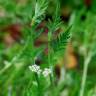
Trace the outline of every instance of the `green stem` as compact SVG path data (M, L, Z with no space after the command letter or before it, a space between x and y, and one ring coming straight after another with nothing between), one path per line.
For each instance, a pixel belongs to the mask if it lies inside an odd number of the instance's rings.
M41 93L42 93L40 89L41 89L40 86L39 78L37 74L35 74L35 76L38 86L38 96L42 96Z
M0 75L4 73L7 69L11 67L13 64L14 63L19 59L17 58L20 58L26 47L26 45L22 50L21 52L20 50L20 52L17 56L13 57L12 62L11 60L10 64L6 65L0 72Z
M19 54L18 54L14 57L13 58L10 63L6 66L0 71L0 76L2 74L14 64L12 63L15 63L22 55L28 46L30 41L30 36L28 36L28 38L23 48L20 52Z
M91 55L89 56L86 58L85 57L84 66L83 73L81 85L81 88L79 96L84 96L85 86L87 77L88 67L89 64L91 59Z
M55 96L54 90L55 90L54 77L54 71L53 66L54 68L52 61L51 57L52 59L51 55L52 57L51 52L51 48L50 44L52 36L52 32L50 31L48 34L48 63L49 67L52 71L52 73L50 75L50 80L52 85L51 86L52 90L51 88L52 94L52 96L54 95Z
M51 51L50 53L51 49L50 51L51 48L50 43L52 34L51 33L50 31L48 34L48 64L50 69L51 67L52 73L53 75L53 66L51 60ZM52 74L51 76L50 74L50 80L53 85L53 83Z

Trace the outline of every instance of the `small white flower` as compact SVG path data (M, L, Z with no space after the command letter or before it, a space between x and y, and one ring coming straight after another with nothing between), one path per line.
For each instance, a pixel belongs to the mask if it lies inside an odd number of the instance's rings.
M40 68L40 66L39 66L35 64L31 66L29 66L29 69L33 72L37 73L38 75L41 74L42 71L43 76L46 77L52 73L51 69L47 68L45 68L43 72Z
M40 74L42 71L40 68L37 72L37 74Z
M35 64L31 66L29 66L29 69L33 72L37 72L35 73L39 74L43 71L39 68L41 67Z
M46 77L52 73L51 69L45 68L43 72L42 73L44 77Z

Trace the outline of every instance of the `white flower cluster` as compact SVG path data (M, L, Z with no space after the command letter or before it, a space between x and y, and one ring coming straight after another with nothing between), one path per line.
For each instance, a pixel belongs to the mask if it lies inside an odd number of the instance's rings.
M41 67L35 64L31 66L29 66L29 69L33 72L37 72L35 73L40 74L42 70L39 68Z
M52 73L51 69L47 68L46 68L43 70L40 69L40 66L39 66L35 64L30 66L29 65L29 69L33 72L37 73L38 75L41 74L45 77L46 77Z
M47 77L50 73L51 75L52 70L51 72L51 69L45 68L43 72L42 73L44 77Z

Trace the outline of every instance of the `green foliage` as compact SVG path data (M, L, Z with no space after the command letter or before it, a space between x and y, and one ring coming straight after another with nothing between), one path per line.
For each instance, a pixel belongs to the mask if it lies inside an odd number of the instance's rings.
M78 2L71 0L66 1L64 0L53 0L55 1L49 0L26 0L26 4L25 2L24 5L19 3L19 0L0 0L0 11L4 10L4 16L0 15L0 96L95 96L96 94L96 83L95 85L96 79L95 77L96 73L95 69L96 67L96 61L95 63L96 52L95 47L96 49L96 23L95 4L95 0L92 2L90 7L87 6L82 0ZM12 24L20 24L21 28L20 30L21 32L21 36L18 41L13 40L14 43L11 44L11 46L7 46L5 42L6 42L6 38L7 34L9 37L9 30L5 30L6 26L10 26ZM68 58L69 62L74 63L74 58L78 64L77 66L80 66L80 68L68 69L63 64L67 63L65 59L64 58L64 63L62 60L64 55L66 51L67 45L70 42L72 43L72 52L68 52L72 54ZM47 39L46 44L40 44L40 46L39 47L35 46L36 41L38 41L42 35L46 36ZM47 18L46 23L43 27L40 26L47 16L51 14L52 18ZM64 23L61 17L61 12L62 10L62 15L65 15L64 19L66 19L69 15L67 23ZM39 65L40 69L40 70L36 70L36 67L35 69L31 66L34 70L30 70L30 65L37 65L37 69ZM51 71L50 75L46 70L44 69L50 69ZM60 3L61 2L62 7L66 8L61 10ZM46 30L47 28L48 33L45 35L44 31ZM36 74L40 71L41 70L41 74ZM14 33L15 34L15 30L12 30ZM66 6L63 6L63 2L64 4ZM76 54L76 59L75 56L75 52ZM39 26L42 28L37 27ZM45 50L48 49L47 51ZM72 59L73 61L70 60Z
M48 1L44 0L39 1L41 0L37 0L36 2L34 14L32 18L31 26L32 25L35 23L40 23L42 19L43 15L44 17L45 12L48 7Z
M52 21L49 21L48 28L49 28L49 32L53 33L54 32L56 31L61 27L62 23L60 17L60 4L58 0L55 0L58 2L56 2L54 15L52 17Z
M46 2L46 0L41 0L43 1L37 0L33 9L30 12L27 10L31 9L31 5L32 7L30 0L24 7L22 6L16 5L16 2L11 1L5 3L4 1L0 2L2 3L2 8L3 6L8 14L8 12L13 15L9 15L7 14L9 17L3 17L6 18L4 25L8 24L8 19L12 24L13 20L15 19L19 19L20 22L26 24L28 21L32 27L26 26L22 29L23 43L21 42L19 45L18 43L13 45L13 47L7 49L8 52L6 53L2 53L8 58L2 63L6 65L4 65L2 69L1 67L0 76L2 77L0 83L1 89L5 88L4 92L1 92L0 90L1 95L6 96L7 94L11 94L14 96L15 96L18 94L21 96L21 95L34 96L42 96L46 94L51 94L55 90L55 86L52 85L53 90L50 90L51 85L53 81L54 76L46 78L45 78L41 76L40 77L35 74L28 71L28 68L29 64L34 64L35 62L35 58L39 57L37 56L41 54L42 54L45 49L46 46L41 46L38 48L37 49L34 45L36 39L38 39L38 38L43 31L43 28L38 31L38 35L36 32L36 29L38 25L44 18L48 5L49 2ZM54 32L61 27L61 23L59 14L60 6L57 2L55 16L53 16L53 21L47 24L49 24L50 25L48 34ZM68 39L67 38L60 35L62 38L60 41L64 38ZM53 66L49 64L49 65L45 67L50 67ZM49 51L48 55L49 57L51 53ZM50 59L48 56L49 60L47 63L49 63ZM8 18L10 17L10 21ZM1 21L1 25L3 21ZM20 12L21 10L22 12L22 13ZM49 42L50 43L54 41ZM3 51L4 50L0 51L3 52ZM9 74L9 76L6 75ZM17 17L19 16L20 18ZM15 87L18 86L17 88ZM33 10L34 8L34 12ZM48 48L50 48L49 46ZM0 56L2 56L1 54ZM11 89L12 87L12 91ZM22 87L22 91L21 89ZM12 19L12 22L11 21ZM50 39L50 36L49 37ZM49 45L50 47L50 44ZM25 82L22 82L23 81ZM4 83L5 82L7 83Z
M63 52L64 52L66 45L68 42L68 40L70 36L70 28L72 27L69 27L66 31L60 34L56 39L57 40L53 40L52 45L54 52L55 53L59 53L59 54Z

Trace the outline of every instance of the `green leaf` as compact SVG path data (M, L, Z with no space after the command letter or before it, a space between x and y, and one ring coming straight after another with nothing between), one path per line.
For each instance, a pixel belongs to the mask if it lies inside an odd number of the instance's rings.
M70 33L71 25L65 32L61 33L60 34L56 39L51 42L51 45L55 53L57 53L61 51L64 51L67 43L68 43L68 39L70 38Z

